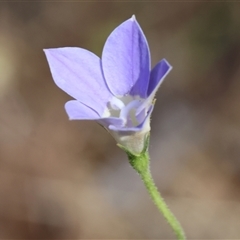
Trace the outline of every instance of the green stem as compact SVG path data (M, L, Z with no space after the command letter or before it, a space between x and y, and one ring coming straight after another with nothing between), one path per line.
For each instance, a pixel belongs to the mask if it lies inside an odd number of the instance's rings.
M133 168L138 172L142 179L147 190L158 209L162 214L171 227L175 233L177 237L178 240L186 240L185 235L183 230L180 224L171 211L168 207L158 190L154 182L149 169L149 157L147 149L140 154L138 155L133 154L128 151L127 152L129 159L129 161Z

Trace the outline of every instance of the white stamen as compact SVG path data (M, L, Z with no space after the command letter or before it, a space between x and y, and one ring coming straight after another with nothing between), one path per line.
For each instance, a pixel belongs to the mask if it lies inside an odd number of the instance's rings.
M132 108L135 108L139 106L140 102L139 100L134 100L129 103L128 104L128 105L123 108L122 109L120 113L120 118L124 119L125 122L127 122L127 119L130 112Z
M120 110L125 107L124 103L119 99L115 97L111 100L110 104L111 108L115 110Z

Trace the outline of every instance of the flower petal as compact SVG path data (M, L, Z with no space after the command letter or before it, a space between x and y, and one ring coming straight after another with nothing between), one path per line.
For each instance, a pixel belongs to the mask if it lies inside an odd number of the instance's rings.
M68 115L70 120L81 120L79 119L86 120L96 120L100 118L99 114L92 109L87 106L76 100L70 100L72 101L68 101L65 105L65 109Z
M89 106L95 110L101 115L102 115L110 98L112 98L112 95L107 87L106 83L102 74L100 59L94 54L84 49L73 47L67 47L63 48L48 49L44 50L48 61L53 78L57 86L74 98L83 103Z
M76 100L70 100L72 101L68 101L65 105L65 109L68 115L70 120L97 120L97 122L105 127L108 127L109 125L113 125L117 127L119 127L123 125L123 120L119 118L101 118L99 115L99 114L89 107Z
M164 79L170 71L171 71L172 67L167 61L166 59L162 59L159 63L157 63L155 67L152 70L150 76L149 84L147 94L148 96L152 94L154 94L154 96L156 92L160 86Z
M132 95L139 95L142 97L146 96L149 77L150 67L150 55L148 46L147 41L141 29L134 16L132 18L124 22L113 31L108 38L105 44L102 55L102 66L104 74L107 84L109 88L113 94L118 96L122 96L128 93Z
M165 59L162 59L153 69L151 72L150 77L149 85L148 90L148 96L138 108L136 112L136 115L140 114L144 109L148 109L151 105L153 103L154 97L158 89L165 78L170 71L171 71L172 67Z

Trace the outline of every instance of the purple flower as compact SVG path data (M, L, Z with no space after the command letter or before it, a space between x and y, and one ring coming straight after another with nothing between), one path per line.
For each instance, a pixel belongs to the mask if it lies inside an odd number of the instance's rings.
M75 99L68 101L65 105L66 112L71 120L95 120L103 126L110 132L117 142L133 152L138 153L143 149L145 135L150 131L150 116L152 112L154 103L153 102L155 94L163 80L172 68L165 59L161 60L150 72L150 53L147 41L142 30L134 16L131 18L121 24L110 34L104 46L101 59L93 53L85 49L74 47L70 47L47 49L44 50L48 61L53 78L58 87Z

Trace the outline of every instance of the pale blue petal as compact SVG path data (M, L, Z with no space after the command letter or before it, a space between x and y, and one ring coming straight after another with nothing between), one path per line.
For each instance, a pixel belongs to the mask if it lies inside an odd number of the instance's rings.
M70 120L95 120L99 123L105 127L107 127L110 125L118 126L119 127L123 125L123 120L119 118L103 118L99 116L97 112L94 111L94 110L78 101L74 100L70 100L72 101L68 101L65 105L65 109L68 115Z
M95 111L87 106L76 100L70 100L72 101L68 101L65 105L65 109L68 115L70 120L96 120L100 118L99 114Z
M149 108L153 103L154 98L157 91L163 81L169 72L171 71L172 67L165 59L163 59L155 66L151 72L148 90L148 97L143 102L141 106L139 106L136 112L137 116L139 114L145 109Z
M105 78L108 86L112 93L117 96L122 96L129 93L132 95L139 95L144 98L146 95L149 77L150 67L150 56L147 42L145 37L141 29L134 16L132 18L124 22L113 31L108 38L105 44L102 55L102 66Z
M138 35L139 33L138 40L138 49L135 51L140 51L138 52L139 56L139 60L137 55L136 53L135 61L139 64L135 67L140 68L139 73L139 77L137 81L131 90L130 94L134 96L139 96L143 98L147 97L147 91L149 83L150 71L151 65L151 61L150 52L147 40L140 26L136 20L135 22L138 28Z
M153 92L154 96L156 92L167 75L170 71L171 71L172 67L167 61L166 59L162 59L159 63L157 63L155 67L152 70L150 76L149 84L148 89L148 93L147 91L148 96L152 94Z
M99 57L87 50L75 47L67 47L63 48L48 49L44 50L48 61L53 78L57 86L74 98L83 103L89 106L95 110L101 115L102 115L106 107L107 103L112 97L112 95L107 86L102 73L100 59Z

